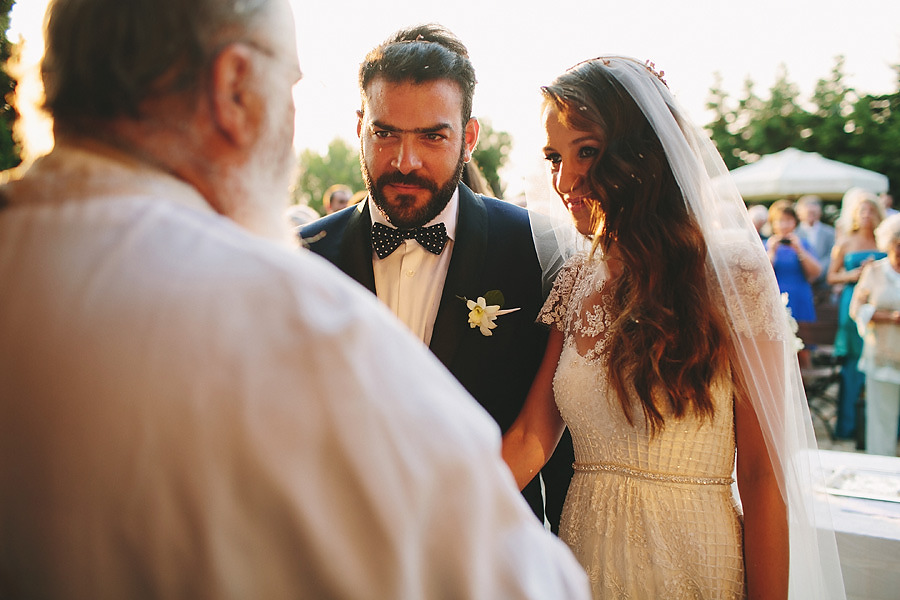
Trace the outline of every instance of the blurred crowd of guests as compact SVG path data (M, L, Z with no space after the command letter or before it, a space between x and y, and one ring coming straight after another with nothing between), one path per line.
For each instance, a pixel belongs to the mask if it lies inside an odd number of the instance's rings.
M815 195L804 196L795 201L779 200L768 206L755 204L748 207L748 212L768 252L781 292L787 294L787 305L797 322L817 322L817 309L829 319L836 314L834 354L842 366L835 437L839 439L863 439L867 453L896 455L900 422L900 216L893 206L893 195L889 192L878 195L855 187L844 195L833 226L823 221L823 201ZM858 422L860 413L865 415L864 422ZM864 410L858 411L859 402L864 403Z
M367 196L366 190L354 191L349 185L338 183L330 186L323 194L322 203L324 214L323 215L307 204L300 203L290 206L287 210L286 216L293 228L298 228L324 215L331 214L348 206L355 205Z

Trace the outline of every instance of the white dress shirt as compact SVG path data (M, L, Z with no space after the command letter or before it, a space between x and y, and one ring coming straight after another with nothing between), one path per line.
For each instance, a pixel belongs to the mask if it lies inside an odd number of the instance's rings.
M413 239L404 240L394 252L381 260L373 250L373 267L377 296L426 346L430 344L434 324L439 307L454 245L459 205L459 192L457 188L444 210L425 226L444 223L449 238L441 255L434 255ZM368 205L372 221L394 228L368 198Z
M213 211L192 186L114 153L59 147L2 192L11 200L0 219L0 598L103 598L587 598L585 576L565 546L544 531L522 499L500 456L498 427L443 368L376 300L323 260L255 237Z

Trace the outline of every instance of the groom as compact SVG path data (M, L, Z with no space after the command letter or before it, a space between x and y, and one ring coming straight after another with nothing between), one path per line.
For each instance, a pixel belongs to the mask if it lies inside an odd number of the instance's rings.
M400 31L369 53L360 67L359 81L362 103L356 130L361 142L361 166L369 195L366 201L307 225L299 232L303 242L373 292L424 342L505 431L518 415L543 355L548 332L534 322L558 265L545 274L537 258L528 212L516 206L476 194L459 181L465 165L470 160L478 138L479 124L471 115L476 78L464 44L450 32L438 25L423 25ZM548 521L555 533L573 462L570 437L566 434L551 462L542 472L546 488ZM522 492L537 516L543 520L545 511L538 477ZM510 310L492 318L470 308L468 301L479 302Z

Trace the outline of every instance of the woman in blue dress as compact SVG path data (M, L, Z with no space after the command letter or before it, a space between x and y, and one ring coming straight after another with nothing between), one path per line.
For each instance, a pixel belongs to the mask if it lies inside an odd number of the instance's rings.
M837 438L848 439L855 437L857 426L857 415L856 404L865 382L865 375L858 370L857 364L861 355L863 343L857 331L856 324L849 315L850 300L864 265L887 256L877 248L874 231L883 218L883 212L874 194L861 195L851 206L843 207L847 212L841 215L846 224L845 233L840 236L833 250L827 280L830 285L842 285L838 316L839 320L835 343L835 356L842 358L841 385L835 434Z
M769 208L769 218L773 233L766 243L767 252L774 269L780 292L788 294L788 305L794 318L798 321L812 322L816 319L811 282L815 280L821 272L821 267L808 243L797 235L795 231L799 221L792 203L787 200L778 200Z

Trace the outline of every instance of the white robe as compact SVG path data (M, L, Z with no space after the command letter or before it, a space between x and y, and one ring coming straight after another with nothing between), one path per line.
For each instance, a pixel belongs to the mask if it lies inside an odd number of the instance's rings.
M318 257L254 237L213 211L194 189L173 177L118 157L60 146L4 191L12 204L0 213L0 596L87 598L587 598L584 575L565 546L543 530L517 491L500 455L497 426L429 353L375 299Z

